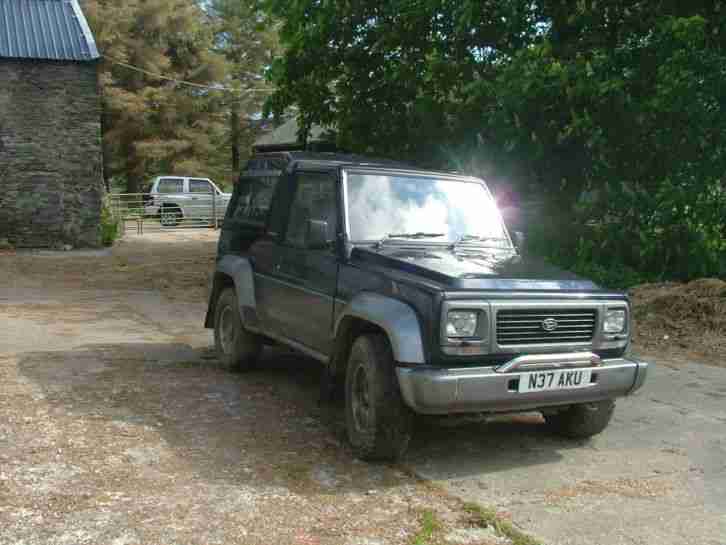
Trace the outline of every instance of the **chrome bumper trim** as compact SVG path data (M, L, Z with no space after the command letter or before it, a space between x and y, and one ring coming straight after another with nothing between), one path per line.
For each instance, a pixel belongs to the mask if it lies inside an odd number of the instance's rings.
M465 368L399 367L396 370L404 402L417 413L430 414L515 411L534 409L549 406L583 403L625 396L634 392L644 384L648 363L623 358L602 360L602 365L597 367L583 366L592 370L594 380L587 388L524 393L517 392L516 384L524 370L508 373L498 372L492 367Z
M597 355L591 352L575 352L577 353L557 354L532 354L519 356L500 366L494 370L498 373L506 373L516 371L529 371L543 369L554 369L574 367L587 367L600 366L603 360Z

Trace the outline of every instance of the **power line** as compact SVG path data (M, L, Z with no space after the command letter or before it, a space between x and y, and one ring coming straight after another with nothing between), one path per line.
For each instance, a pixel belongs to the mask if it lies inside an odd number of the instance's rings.
M103 53L102 57L111 62L131 70L139 72L149 76L196 88L214 91L222 91L237 94L241 94L257 92L271 92L275 90L274 88L260 88L238 89L222 86L213 86L205 85L178 79L161 74L152 72L124 62Z

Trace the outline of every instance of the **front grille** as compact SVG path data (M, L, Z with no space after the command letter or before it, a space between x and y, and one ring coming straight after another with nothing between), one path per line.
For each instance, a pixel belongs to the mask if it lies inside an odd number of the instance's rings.
M497 342L500 346L530 344L538 345L560 343L590 343L594 335L597 319L597 311L593 309L570 308L566 309L537 308L535 309L504 309L497 312L496 330ZM551 331L546 330L542 323L551 318L557 322L556 328Z

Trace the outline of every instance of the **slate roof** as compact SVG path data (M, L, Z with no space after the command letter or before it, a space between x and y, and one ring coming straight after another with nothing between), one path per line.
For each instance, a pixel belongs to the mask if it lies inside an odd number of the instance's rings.
M92 61L99 58L99 53L93 36L77 0L0 0L0 58L35 59L66 61Z

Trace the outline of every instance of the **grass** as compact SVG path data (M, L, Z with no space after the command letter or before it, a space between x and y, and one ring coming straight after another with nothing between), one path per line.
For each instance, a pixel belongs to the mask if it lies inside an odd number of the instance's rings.
M421 527L417 534L412 538L411 545L433 545L432 540L437 532L442 528L442 525L437 518L435 513L430 510L424 510L421 515Z
M472 502L461 503L456 500L458 510L462 510L468 517L467 522L472 526L483 528L492 528L498 536L507 538L514 545L543 545L539 541L514 527L511 523L501 518L494 510L486 508ZM426 510L421 513L421 530L410 540L410 545L439 545L440 541L436 538L438 533L443 529L443 525L436 517L434 511ZM402 472L430 490L435 491L446 497L450 497L441 486L420 477L408 466L402 465L398 467Z
M484 528L491 527L499 535L508 538L512 543L512 545L540 545L540 542L518 530L510 523L499 518L495 511L483 507L474 503L465 503L463 507L464 511L471 517L470 522L480 527Z
M101 210L100 221L101 241L104 246L111 246L119 236L120 232L120 223L118 219L114 217L110 209L105 202Z
M300 486L308 484L310 480L309 477L311 466L305 463L288 463L281 468L281 472L284 476L286 480L292 484L296 484Z

